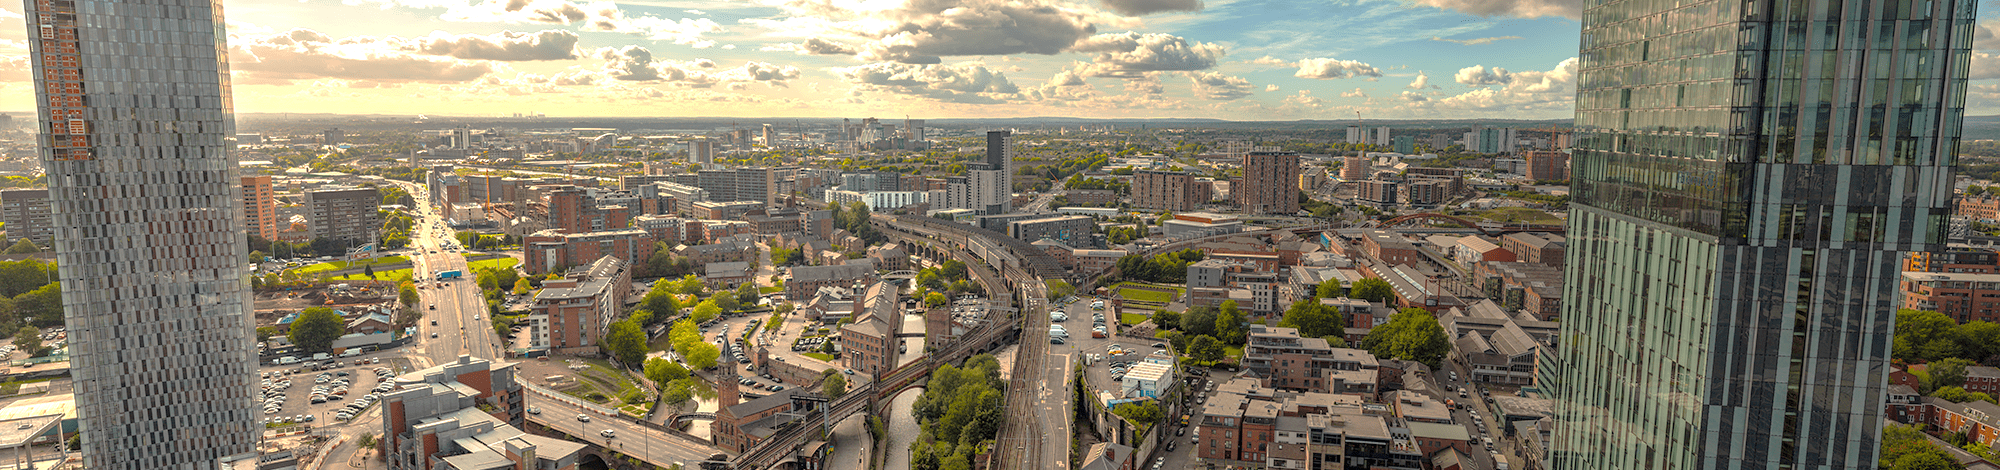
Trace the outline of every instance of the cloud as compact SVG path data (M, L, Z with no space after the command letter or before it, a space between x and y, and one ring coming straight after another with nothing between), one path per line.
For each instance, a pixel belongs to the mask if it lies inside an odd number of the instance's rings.
M1251 85L1246 79L1213 72L1187 72L1186 74L1193 83L1193 90L1197 95L1210 100L1234 100L1252 95Z
M1969 75L1969 79L1976 80L1985 79L2000 78L2000 55L1982 51L1972 51L1971 55Z
M1280 86L1275 84L1267 84L1265 91L1268 92L1274 92L1280 90Z
M390 82L458 83L471 81L495 70L489 63L419 56L412 52L403 50L394 42L364 36L336 41L322 33L302 28L276 34L233 38L230 42L231 67L243 84L288 84L295 80L328 78Z
M1226 52L1222 46L1210 43L1190 42L1178 36L1166 34L1128 32L1097 35L1076 43L1071 49L1077 52L1096 53L1091 63L1082 66L1079 71L1086 76L1124 78L1134 78L1149 72L1206 70L1213 67Z
M1140 16L1153 13L1178 11L1195 12L1201 11L1205 5L1199 0L1101 0L1105 6L1115 12L1128 16Z
M1349 98L1367 98L1368 96L1363 89L1358 87L1350 91L1341 93L1340 97Z
M1428 77L1426 73L1420 70L1417 76L1407 88L1420 90L1428 88L1435 89L1440 87L1428 84Z
M1312 96L1310 90L1299 90L1297 94L1289 96L1280 101L1285 105L1306 107L1309 108L1317 108L1324 105L1324 99Z
M1274 67L1291 67L1295 66L1295 62L1275 58L1269 55L1260 58L1251 60L1246 62L1251 64L1264 65Z
M544 30L533 33L505 31L491 35L476 35L472 34L452 35L440 32L404 41L404 49L429 55L448 56L461 59L511 61L563 60L576 58L575 48L578 38L576 33L563 30Z
M1368 64L1357 61L1326 58L1311 58L1298 61L1299 70L1295 73L1295 77L1321 79L1339 79L1359 77L1367 77L1378 78L1384 75L1381 70Z
M1504 36L1480 38L1460 40L1461 39L1446 39L1438 36L1434 36L1430 39L1434 41L1457 43L1463 45L1478 45L1490 43L1502 40L1519 39L1523 39L1518 36Z
M783 12L779 18L742 20L781 36L838 39L858 44L857 58L878 62L889 61L910 64L938 64L946 56L993 56L1017 54L1054 55L1097 32L1097 24L1138 27L1138 21L1083 5L1056 0L758 0Z
M476 4L451 7L440 17L448 21L578 25L580 30L623 33L700 48L712 47L716 42L700 38L704 34L724 31L720 25L708 18L684 18L673 20L650 15L630 16L613 2L605 1L581 3L564 0L485 0Z
M1063 70L1055 74L1046 84L1053 86L1066 87L1081 86L1086 85L1084 78L1076 72L1069 70Z
M997 103L1018 93L1020 89L1009 81L1003 73L988 69L984 64L973 62L958 64L911 64L882 62L859 66L832 69L836 75L855 86L857 92L889 93L922 97L940 101L962 103Z
M32 75L32 65L28 55L20 55L16 56L0 56L0 82L24 82L29 80Z
M802 55L852 55L858 52L853 46L819 38L808 38L807 40L797 43L788 42L759 48L763 51L790 51Z
M1994 30L2000 30L2000 25L1996 25L1995 22L1987 22L1975 25L1975 36L1973 44L1973 49L1980 50L2000 50L2000 34L1996 34Z
M1461 70L1455 77L1458 82L1482 87L1457 95L1432 100L1411 91L1404 92L1403 98L1432 108L1465 111L1527 111L1568 109L1573 107L1578 59L1569 58L1547 71L1510 72L1496 67L1490 71L1476 66Z
M1476 86L1484 86L1509 83L1513 79L1512 74L1503 68L1495 67L1489 71L1481 64L1461 69L1454 75L1454 79L1457 83Z
M1537 18L1550 16L1574 19L1580 19L1584 1L1580 0L1414 0L1415 4L1450 10L1483 17L1504 16L1527 18Z
M632 82L669 82L692 88L707 88L719 85L735 89L753 83L764 83L779 87L787 86L786 81L798 78L801 74L796 67L774 65L766 62L748 61L736 68L722 69L713 60L702 58L685 61L656 60L647 48L630 45L619 48L600 48L594 55L604 61L602 72L611 79Z

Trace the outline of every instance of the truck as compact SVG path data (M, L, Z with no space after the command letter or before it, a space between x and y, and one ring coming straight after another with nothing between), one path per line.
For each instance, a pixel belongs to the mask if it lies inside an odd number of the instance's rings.
M297 358L293 356L284 356L279 358L274 361L276 365L286 365L293 364L298 362Z
M312 356L312 360L317 361L321 361L329 359L333 356L327 353L316 353Z
M462 272L458 270L450 270L448 271L442 271L437 273L436 278L437 280L441 281L449 279L457 279L462 277Z

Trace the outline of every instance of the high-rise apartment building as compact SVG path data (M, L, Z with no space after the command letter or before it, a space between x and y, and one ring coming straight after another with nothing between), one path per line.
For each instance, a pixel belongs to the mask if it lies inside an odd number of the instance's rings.
M1345 128L1344 142L1351 144L1366 144L1366 134L1363 128L1357 125L1351 125Z
M1369 145L1388 146L1392 145L1391 127L1380 127L1370 130Z
M337 145L345 142L346 133L342 130L337 128L330 128L322 132L322 141L323 145Z
M1348 156L1344 158L1343 164L1340 175L1341 179L1349 181L1360 181L1368 179L1371 175L1372 171L1371 165L1372 163L1371 159L1361 155Z
M1877 467L1901 253L1942 251L1973 32L1973 0L1926 2L1775 2L1724 0L1698 3L1592 2L1584 10L1569 225L1559 370L1545 381L1555 396L1552 469L1869 469Z
M969 172L975 193L974 209L989 215L1009 213L1012 208L1012 172L1011 165L1014 155L1011 131L988 131L987 136L987 146L985 166L983 170L973 170Z
M1195 200L1196 192L1195 175L1182 171L1140 170L1134 173L1131 188L1134 207L1151 210L1162 210L1176 212L1194 210L1206 200Z
M373 188L350 188L325 188L306 192L306 205L309 211L310 225L313 237L340 240L356 246L374 241L381 227L380 216L378 211L381 200L379 192Z
M215 469L219 460L251 455L264 428L258 422L257 379L239 169L231 151L234 126L220 1L97 2L27 1L25 11L39 120L38 154L47 173L79 433L85 469Z
M714 156L714 141L706 139L698 139L687 142L689 153L689 163L698 164L712 164Z
M713 201L753 201L768 204L776 200L779 181L777 169L765 167L733 168L732 169L704 170L698 172L698 178L694 186L708 190Z
M241 176L245 225L248 231L266 240L277 240L279 231L272 179L270 175Z
M1569 179L1569 155L1563 152L1555 151L1530 151L1525 153L1524 157L1526 169L1525 174L1528 179L1535 181L1559 181Z
M1299 210L1297 183L1300 171L1298 154L1294 152L1251 152L1243 157L1243 176L1238 183L1232 185L1231 192L1239 206L1246 212L1261 213L1292 214Z
M51 222L51 210L48 189L16 189L0 191L0 222L4 222L8 240L15 241L22 239L29 239L39 246L46 247L53 246L54 234L54 227Z
M1511 128L1490 128L1474 127L1471 131L1465 134L1462 143L1467 152L1491 154L1512 153L1518 148L1518 134L1516 130Z

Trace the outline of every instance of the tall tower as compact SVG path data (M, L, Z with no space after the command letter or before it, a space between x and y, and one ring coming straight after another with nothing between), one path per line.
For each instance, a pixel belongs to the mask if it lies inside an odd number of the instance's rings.
M1900 2L1780 2L1719 0L1693 3L1593 2L1584 10L1566 276L1558 361L1537 382L1556 396L1552 469L1873 469L1877 464L1901 253L1942 250L1974 27L1974 1Z
M215 469L218 459L252 453L262 431L257 418L256 376L241 179L229 142L234 125L220 0L103 1L29 0L25 2L39 115L40 155L49 177L55 236L84 466L95 469Z
M968 172L972 177L977 199L975 203L984 215L995 215L1011 212L1012 181L1011 162L1014 155L1013 151L1011 131L1002 130L987 132L987 146L985 166L984 170L972 170Z

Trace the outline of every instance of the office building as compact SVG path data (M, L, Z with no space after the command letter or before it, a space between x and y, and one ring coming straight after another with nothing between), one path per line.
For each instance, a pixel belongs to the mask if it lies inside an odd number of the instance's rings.
M1569 159L1567 153L1555 151L1529 151L1524 154L1525 166L1525 174L1530 181L1565 181L1569 179Z
M1292 214L1299 211L1298 190L1296 186L1300 171L1298 154L1293 152L1251 152L1243 157L1243 176L1232 186L1231 193L1243 211L1255 214Z
M1973 0L1825 7L1835 2L1593 3L1585 8L1576 119L1560 359L1555 389L1552 469L1869 469L1876 468L1901 253L1941 251L1967 75L1964 65L1976 30Z
M337 128L331 128L322 132L322 144L331 146L341 144L345 142L345 132Z
M578 233L563 233L557 230L544 230L523 237L523 262L521 269L528 274L537 275L564 271L569 267L591 262L605 256L616 257L628 263L641 263L653 254L656 241L648 230L634 228Z
M245 223L249 232L266 240L276 240L280 229L277 217L275 195L272 184L272 177L267 175L241 177ZM0 203L7 199L5 193L0 193ZM11 223L7 223L10 230L15 226Z
M1346 127L1345 131L1344 142L1350 144L1366 144L1366 136L1363 128L1357 125L1351 125Z
M1515 129L1509 128L1494 128L1474 127L1471 131L1465 134L1462 142L1467 152L1490 154L1513 153L1518 147L1518 135Z
M221 459L253 456L264 427L259 423L256 368L239 171L228 140L234 133L221 2L180 2L171 4L49 2L27 2L25 25L40 39L28 41L39 119L37 153L48 176L51 217L61 286L84 469L213 469Z
M16 189L14 190L0 190L0 222L4 222L4 226L9 242L27 238L40 247L53 247L55 229L51 224L51 210L48 189Z
M711 201L754 201L768 205L777 199L779 186L778 169L766 167L747 167L730 169L704 170L697 172L697 180L694 185L709 191Z
M1181 171L1139 170L1134 173L1131 185L1132 206L1142 209L1175 212L1194 210L1207 201L1196 200L1197 192L1194 175Z
M1030 242L1046 238L1061 242L1069 246L1096 246L1092 238L1096 224L1096 218L1090 216L1076 215L1063 215L1065 216L1045 217L1008 222L1004 233L1015 239Z
M1392 145L1392 151L1405 154L1416 154L1416 142L1414 137L1410 136L1396 136L1391 139Z
M697 139L687 142L690 163L704 165L713 164L714 160L714 141L706 139Z
M1380 127L1371 130L1369 141L1370 145L1386 147L1392 145L1391 128L1385 127Z
M533 339L539 344L548 347L552 353L571 355L593 355L599 352L602 339L613 320L623 306L632 276L628 263L608 254L588 264L569 269L562 278L545 281L533 298L531 316L541 317L531 320L547 326L546 337Z
M381 226L379 211L381 196L375 188L332 187L306 192L306 205L309 211L312 236L316 238L328 238L357 246L375 241Z
M1365 180L1358 183L1356 197L1357 201L1383 208L1396 205L1399 201L1398 183L1393 181L1371 180Z

